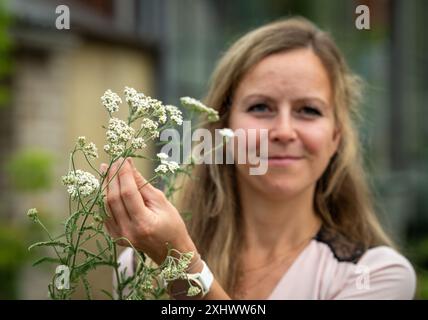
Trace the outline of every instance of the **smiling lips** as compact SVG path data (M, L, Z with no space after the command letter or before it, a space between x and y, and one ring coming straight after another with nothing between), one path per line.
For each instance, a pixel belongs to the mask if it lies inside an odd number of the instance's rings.
M268 158L268 165L271 166L286 166L295 163L303 158L304 157L290 156L271 156L269 157Z

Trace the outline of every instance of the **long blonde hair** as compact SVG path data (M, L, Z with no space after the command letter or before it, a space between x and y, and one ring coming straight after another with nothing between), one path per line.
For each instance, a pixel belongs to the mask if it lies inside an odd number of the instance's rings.
M234 92L239 82L248 70L268 55L298 48L310 48L320 58L329 74L334 93L334 104L335 116L340 129L342 138L339 147L322 176L317 182L314 198L314 209L321 218L324 226L341 232L350 240L358 242L366 248L378 245L391 245L391 241L386 235L376 217L369 187L367 183L362 163L358 133L353 122L359 118L358 106L361 94L360 81L349 69L341 53L329 35L304 18L297 17L270 23L251 32L242 37L223 55L213 74L205 103L220 112L221 118L219 122L205 126L213 132L217 128L227 127L229 111ZM227 292L232 293L237 280L238 264L238 254L241 248L243 232L239 196L236 184L235 167L230 165L213 164L196 166L192 174L193 178L185 181L184 191L179 196L178 207L184 211L191 211L192 216L188 223L189 232L203 258L205 259L220 283Z

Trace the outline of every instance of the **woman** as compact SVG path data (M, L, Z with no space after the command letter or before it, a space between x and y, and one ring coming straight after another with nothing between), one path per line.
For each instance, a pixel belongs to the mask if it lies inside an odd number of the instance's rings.
M150 185L138 190L146 182L129 160L108 189L107 202L112 218L105 223L113 237L124 236L159 265L166 257L165 241L181 252L197 251L188 274L210 270L214 276L204 299L412 299L415 291L415 273L409 262L392 248L375 215L363 169L357 132L352 121L358 114L357 105L360 92L358 79L348 68L342 55L328 35L303 18L293 18L266 25L242 37L223 56L214 73L206 104L220 112L220 121L206 127L212 131L219 128L268 129L268 169L265 175L249 175L249 164L197 166L193 174L198 178L187 181L180 203L180 209L192 211L192 218L187 227L174 206L168 202L162 192ZM132 254L128 249L121 257L122 264L131 266Z

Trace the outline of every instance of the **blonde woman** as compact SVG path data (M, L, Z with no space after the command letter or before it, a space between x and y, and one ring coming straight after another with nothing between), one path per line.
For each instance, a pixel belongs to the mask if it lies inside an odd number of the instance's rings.
M268 129L268 169L265 175L249 175L249 164L197 165L193 175L196 179L187 181L179 202L179 209L192 211L192 217L187 226L175 207L167 200L161 191L150 185L139 189L146 182L129 160L107 190L107 202L112 218L105 223L113 237L124 236L159 265L166 257L165 241L181 252L196 251L188 274L200 274L203 290L195 299L413 299L415 290L415 274L410 262L393 248L376 217L362 165L360 145L353 120L358 117L359 79L349 70L341 53L328 35L303 18L291 18L266 25L243 36L224 54L215 71L205 103L220 112L221 120L206 127L212 131L219 128ZM132 271L132 250L126 250L121 257L122 264ZM186 295L175 294L179 290L172 285L170 291L172 297L179 299Z

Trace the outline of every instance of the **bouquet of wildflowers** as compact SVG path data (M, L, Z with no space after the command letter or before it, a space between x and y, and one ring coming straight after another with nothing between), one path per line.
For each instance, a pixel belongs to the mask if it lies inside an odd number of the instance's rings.
M165 105L160 101L138 92L134 88L125 87L124 96L129 109L127 121L112 116L119 110L123 100L114 92L107 90L101 98L102 103L109 115L109 120L106 128L106 143L103 148L109 158L108 168L106 172L99 172L93 162L99 157L97 147L83 136L78 137L69 159L69 172L61 178L69 195L69 215L63 224L63 232L57 236L52 235L40 219L35 208L29 210L27 215L44 229L48 237L47 241L34 243L29 249L40 247L52 248L55 256L43 257L33 264L37 265L43 263L54 263L57 267L48 288L50 299L70 299L73 293L79 285L83 285L88 299L92 297L92 290L87 277L89 272L101 266L111 267L117 283L114 292L102 291L110 298L116 297L120 299L160 299L165 293L164 282L179 279L186 279L186 271L193 256L193 252L170 254L173 248L168 248L168 255L162 265L155 267L145 264L145 254L134 249L138 261L136 272L131 276L126 276L118 262L118 241L127 239L115 239L103 230L103 221L108 215L104 202L104 190L110 181L106 181L113 163L119 160L121 166L127 157L148 159L158 164L150 181L162 179L165 185L167 197L171 197L174 191L174 180L178 174L189 174L193 164L181 167L177 162L167 160L168 155L160 152L154 160L143 153L150 140L156 142L162 130L181 126L183 122L182 112L175 106ZM218 115L216 111L205 106L194 98L181 98L182 105L194 112L205 113L209 121L218 121ZM75 167L75 160L77 156L84 157L93 172L84 171ZM192 286L189 281L190 287L187 295L195 295L199 293L199 288ZM92 244L91 248L96 246L97 250L88 250L88 244Z

